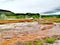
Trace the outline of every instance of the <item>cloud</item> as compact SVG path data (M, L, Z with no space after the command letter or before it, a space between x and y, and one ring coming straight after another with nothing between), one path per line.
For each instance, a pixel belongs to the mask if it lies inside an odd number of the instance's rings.
M4 9L13 11L14 12L20 12L18 13L22 12L24 13L31 12L36 12L40 13L52 10L55 10L53 9L60 6L60 0L2 0L4 1L1 0L0 3L0 9ZM2 1L2 2L1 3L1 1Z
M0 0L0 3L4 3L12 1L15 1L13 0Z
M43 12L43 14L48 14L60 12L60 7L58 7L49 11Z

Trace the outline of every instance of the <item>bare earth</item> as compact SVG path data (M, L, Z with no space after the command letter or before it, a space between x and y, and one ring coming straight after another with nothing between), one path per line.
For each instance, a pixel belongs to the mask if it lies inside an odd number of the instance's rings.
M29 22L25 22L23 23L13 23L9 24L11 23L8 24L0 25L0 45L8 45L9 44L14 45L15 42L20 41L24 43L25 42L30 41L34 41L36 39L41 39L39 40L44 41L44 39L42 38L49 37L56 35L60 35L60 24L56 23L48 25L46 24L38 24L38 22L31 22L27 23Z

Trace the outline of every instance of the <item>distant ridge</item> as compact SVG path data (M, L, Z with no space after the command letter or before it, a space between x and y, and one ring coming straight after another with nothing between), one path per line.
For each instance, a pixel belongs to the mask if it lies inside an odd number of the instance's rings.
M0 9L0 12L9 12L14 13L14 12L7 10Z

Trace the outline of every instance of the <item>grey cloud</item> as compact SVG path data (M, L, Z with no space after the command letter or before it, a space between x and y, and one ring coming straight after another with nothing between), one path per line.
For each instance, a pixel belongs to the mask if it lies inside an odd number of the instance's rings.
M60 7L58 7L49 11L43 12L41 13L45 14L49 14L53 13L60 12Z
M15 0L2 0L4 1L0 1L3 3L14 1Z
M60 8L59 6L60 6L60 0L5 0L5 1L3 0L3 3L0 1L0 9L7 9L7 10L10 10L15 12L38 12L38 13L54 13L59 11L59 8ZM56 7L59 7L59 8L56 9ZM55 8L55 9L54 8ZM56 11L55 11L56 10ZM58 11L57 10L58 10Z

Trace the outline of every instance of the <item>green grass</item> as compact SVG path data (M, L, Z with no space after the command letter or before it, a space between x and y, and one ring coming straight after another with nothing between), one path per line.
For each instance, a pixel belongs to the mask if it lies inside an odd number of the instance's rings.
M33 45L33 43L32 42L29 42L25 43L25 45Z
M55 42L55 39L51 38L46 38L46 42L52 44Z
M44 45L43 42L36 42L35 45Z

